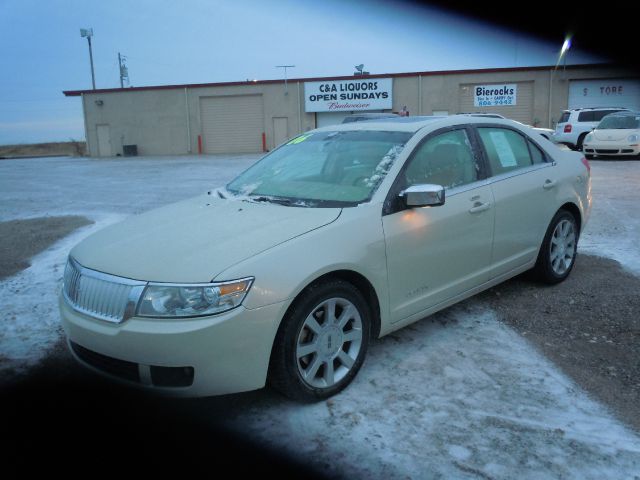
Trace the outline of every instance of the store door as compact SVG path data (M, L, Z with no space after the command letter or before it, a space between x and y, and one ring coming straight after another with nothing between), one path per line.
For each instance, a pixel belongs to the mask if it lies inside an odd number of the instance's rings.
M273 117L273 128L274 144L274 148L277 147L283 143L289 138L288 133L288 117Z
M107 123L102 125L97 125L98 152L98 156L103 157L107 157L112 155L110 135L110 127Z

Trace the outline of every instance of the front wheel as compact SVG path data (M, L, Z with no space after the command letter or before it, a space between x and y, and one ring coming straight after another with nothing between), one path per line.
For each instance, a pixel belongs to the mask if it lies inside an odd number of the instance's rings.
M330 280L310 287L297 299L283 321L277 334L272 353L269 376L270 384L286 396L295 400L310 401L325 399L344 389L353 379L364 361L369 341L371 318L370 310L362 294L351 284L341 280Z
M565 210L559 210L551 221L542 243L534 271L538 278L546 283L553 284L559 283L567 278L574 266L577 253L577 246L579 233L575 217L569 212Z

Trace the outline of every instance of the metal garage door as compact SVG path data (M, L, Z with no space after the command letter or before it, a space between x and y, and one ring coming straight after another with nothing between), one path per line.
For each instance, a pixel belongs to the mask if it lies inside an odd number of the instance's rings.
M466 113L476 112L491 113L496 113L508 118L527 124L533 124L533 103L534 99L533 90L533 82L510 82L509 81L499 84L495 84L497 88L508 84L517 84L517 91L515 105L505 106L478 107L474 106L474 95L475 87L479 85L488 85L484 83L468 84L460 85L460 103L459 112Z
M261 95L239 95L233 96L200 97L200 106L203 141L203 148L205 153L245 153L262 151L262 135L264 131L263 100Z
M635 110L640 110L640 80L620 79L605 79L601 80L575 80L570 82L569 96L568 109L591 107L623 107Z

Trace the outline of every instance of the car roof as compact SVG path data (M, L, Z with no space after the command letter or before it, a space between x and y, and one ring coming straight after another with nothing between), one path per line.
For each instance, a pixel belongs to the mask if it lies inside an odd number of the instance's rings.
M590 110L613 110L628 111L628 109L624 107L613 107L602 106L598 107L588 107L569 109L563 111L566 112L576 112Z
M640 115L640 112L636 112L629 110L622 110L624 111L620 111L614 112L608 115L606 115L606 117L613 116L635 116Z
M470 113L462 112L464 113L460 113L457 115L476 116L480 117L497 118L501 118L503 119L507 117L505 117L499 114L494 113L474 112Z
M364 117L369 117L369 116L373 117L377 116L384 117L389 116L387 117L392 117L397 116L397 114L384 112L364 112L360 113L355 113L348 115L351 117L355 117L359 116Z
M414 133L426 127L441 128L458 125L471 124L493 124L510 126L514 126L519 128L526 127L512 120L488 117L484 116L480 117L464 115L453 115L449 116L422 116L387 118L383 118L361 122L354 122L327 126L319 128L313 131L336 131L359 130L388 131L401 131Z

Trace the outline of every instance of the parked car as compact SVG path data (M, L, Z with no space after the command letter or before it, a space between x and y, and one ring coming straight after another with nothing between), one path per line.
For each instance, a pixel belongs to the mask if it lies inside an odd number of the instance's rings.
M625 112L615 113L605 116L594 130L585 137L583 151L588 159L598 156L609 157L635 155L640 155L640 112Z
M501 119L455 116L449 117L414 117L329 126L302 134L269 153L223 188L122 221L86 238L70 251L59 303L63 327L73 354L81 363L103 374L145 387L190 396L222 394L262 388L266 382L289 397L304 400L324 399L346 388L362 365L370 342L530 269L550 285L565 280L574 266L579 236L587 221L591 205L589 164L580 153L560 150L519 123Z
M563 144L574 150L582 151L583 142L587 134L592 131L605 116L620 111L629 111L624 108L612 108L598 107L596 108L582 108L563 111L552 136L551 140L557 143Z
M388 118L399 118L399 115L392 113L376 113L362 112L360 113L352 114L348 116L343 119L342 123L348 123L364 121L373 120L378 120Z

